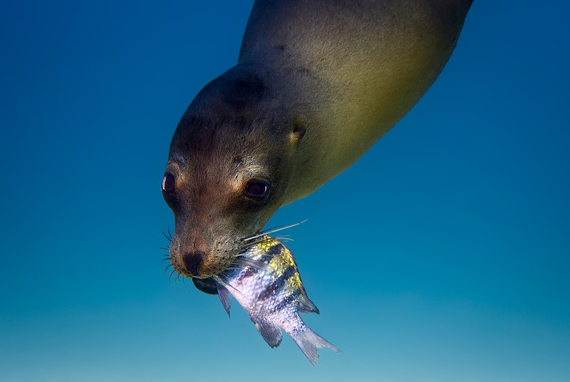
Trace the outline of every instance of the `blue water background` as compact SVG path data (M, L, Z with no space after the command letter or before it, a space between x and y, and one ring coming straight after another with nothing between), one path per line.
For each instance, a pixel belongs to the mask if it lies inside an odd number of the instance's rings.
M216 297L199 293L190 283L170 280L161 263L166 242L161 232L173 227L173 217L159 190L172 132L191 99L205 84L235 63L252 1L4 1L0 11L0 381L319 381L570 381L570 125L568 121L570 50L569 4L562 1L474 1L457 48L441 76L415 108L350 169L307 198L279 210L270 226L309 220L289 232L295 240L290 246L297 258L307 292L322 314L304 316L310 327L343 350L340 355L323 348L317 368L310 365L288 336L279 348L270 350L237 303L229 319Z

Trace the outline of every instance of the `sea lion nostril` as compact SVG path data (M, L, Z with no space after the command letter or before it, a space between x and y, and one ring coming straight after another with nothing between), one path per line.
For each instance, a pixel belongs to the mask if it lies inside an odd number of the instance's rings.
M203 261L205 257L205 253L201 251L196 251L194 252L190 252L185 254L182 259L189 273L193 276L198 276L199 274L198 268Z

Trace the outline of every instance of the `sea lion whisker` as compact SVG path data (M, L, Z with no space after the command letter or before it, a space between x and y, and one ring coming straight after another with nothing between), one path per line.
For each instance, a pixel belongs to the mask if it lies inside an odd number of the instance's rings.
M169 228L167 232L168 233L162 232L162 233L166 239L170 242L172 241L172 236L169 230Z
M266 235L262 235L250 241L243 243L243 242L238 245L238 253L244 252L245 251L249 248L256 245L260 242L264 240L267 236Z
M260 242L263 237L262 237L255 241L248 243L244 244L238 247L238 254L240 254L244 252L248 249L254 246Z
M262 234L258 235L255 235L258 237L252 238L254 237L250 237L248 241L238 246L238 254L246 251L250 248L256 245L260 242L264 240L268 237L267 234ZM288 241L292 241L294 240L288 236L290 235L285 235L277 237L278 240ZM289 228L287 227L283 228L280 229L282 229ZM300 224L302 223L298 223L296 224Z
M244 268L246 266L250 265L251 260L244 256L239 256L232 264L228 266L224 272L228 271L232 271Z
M241 239L242 242L247 241L253 240L260 237L269 235L270 234L276 232L294 227L299 225L307 221L308 220L305 220L300 222L292 224L280 226L266 230L262 231L257 234Z

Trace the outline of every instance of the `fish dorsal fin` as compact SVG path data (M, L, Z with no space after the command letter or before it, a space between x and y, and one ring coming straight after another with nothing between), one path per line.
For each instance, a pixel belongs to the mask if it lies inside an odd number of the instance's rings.
M297 303L298 304L297 308L299 313L315 313L319 314L320 313L318 309L314 303L310 300L306 294L303 293L299 295Z
M258 330L270 347L274 348L278 346L281 342L282 338L282 332L280 327L273 323L269 321L250 315L250 317L253 322Z

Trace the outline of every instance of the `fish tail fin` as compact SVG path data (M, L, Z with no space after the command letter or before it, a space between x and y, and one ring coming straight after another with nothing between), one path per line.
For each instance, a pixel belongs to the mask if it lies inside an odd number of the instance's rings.
M301 350L308 359L313 365L316 365L319 355L316 349L326 347L338 353L341 351L339 349L321 337L308 327L306 325L304 331L295 331L290 334L293 339L297 344Z

